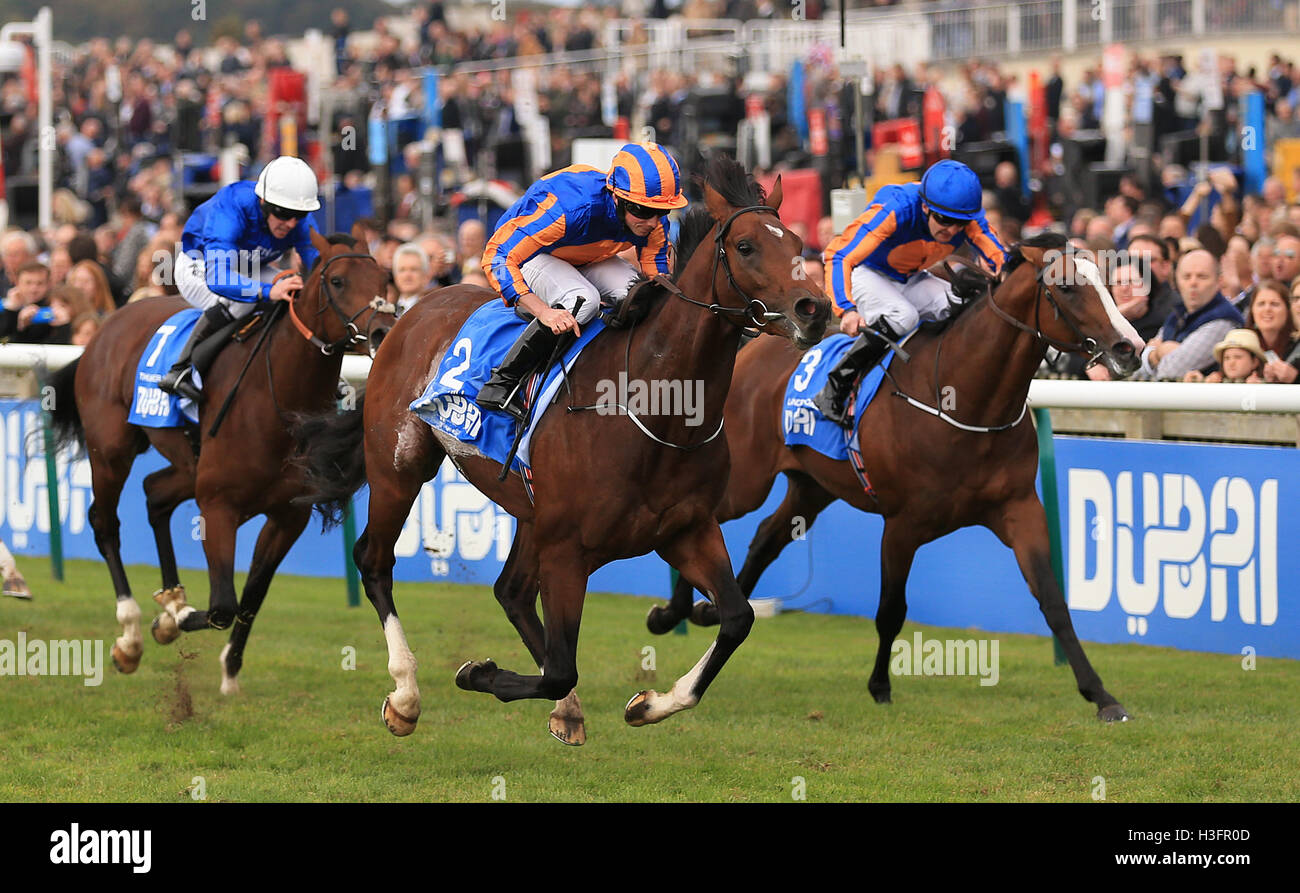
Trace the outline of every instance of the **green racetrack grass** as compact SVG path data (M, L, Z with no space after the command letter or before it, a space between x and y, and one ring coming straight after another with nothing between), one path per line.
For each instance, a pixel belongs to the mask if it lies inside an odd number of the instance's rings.
M148 634L158 571L144 566L128 568L143 614L145 652L138 672L124 677L113 669L107 653L118 633L107 572L100 562L68 561L65 583L53 582L45 559L22 560L36 600L0 599L0 639L101 638L106 662L102 686L88 687L77 677L0 677L0 801L188 801L197 776L209 801L348 801L489 802L503 793L507 801L790 801L801 791L808 801L1091 801L1102 777L1107 801L1300 801L1300 662L1262 658L1247 672L1240 657L1131 645L1089 645L1086 651L1109 689L1135 718L1127 724L1104 725L1076 691L1069 668L1054 666L1049 638L906 625L903 637L999 639L1000 681L983 688L975 677L894 677L892 706L875 705L866 688L877 642L870 619L794 613L759 621L697 708L645 728L629 728L621 718L626 699L644 687L666 690L704 654L713 632L693 627L688 635L650 636L643 621L652 600L594 593L587 598L578 661L589 742L578 749L558 744L546 731L549 701L503 702L454 687L454 671L466 659L494 658L501 667L532 673L532 662L487 587L399 583L396 602L419 668L423 713L413 736L394 739L381 724L380 705L392 686L382 632L370 605L347 609L342 581L278 576L252 633L237 696L221 696L217 661L226 633L188 633L172 645L158 646ZM192 603L206 603L206 574L184 571ZM654 680L641 670L645 645L656 648ZM342 668L348 646L355 648L356 670Z

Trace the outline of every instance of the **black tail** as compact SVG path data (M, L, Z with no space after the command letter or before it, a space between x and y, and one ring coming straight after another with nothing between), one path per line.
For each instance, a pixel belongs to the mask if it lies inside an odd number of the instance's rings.
M75 379L80 360L80 357L55 373L48 379L46 387L53 388L52 392L43 388L42 402L50 411L56 451L60 451L68 446L76 446L79 453L84 447L84 429L75 398Z
M321 516L323 529L327 530L340 524L352 496L365 482L363 434L363 414L365 391L358 393L355 409L311 415L299 415L292 421L291 432L298 444L298 454L294 461L305 473L308 491L294 502L311 504Z

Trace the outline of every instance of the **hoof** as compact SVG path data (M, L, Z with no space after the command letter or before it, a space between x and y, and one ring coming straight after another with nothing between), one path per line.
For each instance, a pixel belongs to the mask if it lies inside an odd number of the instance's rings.
M1105 722L1128 722L1131 718L1125 709L1118 702L1099 709L1098 712L1098 718Z
M151 632L154 639L159 645L166 645L176 640L181 634L180 628L171 614L165 612L154 618L151 627Z
M711 602L707 601L698 602L693 606L690 618L691 622L696 625L705 627L718 625L719 618L716 606Z
M631 698L625 707L624 720L630 725L636 727L647 725L658 721L649 717L650 705L650 700L656 693L650 690L646 690L638 693Z
M580 718L563 717L552 714L549 719L549 732L557 740L566 745L573 746L580 746L586 743L585 722Z
M129 674L135 672L139 665L141 657L141 653L137 652L134 656L130 655L122 649L119 645L115 643L111 651L112 660L115 667L118 671L124 674Z
M381 712L383 720L390 733L398 737L404 737L410 735L414 730L418 721L418 715L413 718L408 718L399 713L390 703L390 697L386 697Z
M672 613L668 605L652 607L647 614L646 623L649 632L655 635L662 635L671 631L677 625L678 620Z
M877 704L892 704L891 689L886 688L884 689L870 689L873 698Z
M481 662L467 661L458 669L455 679L456 685L463 690L472 691L489 691L493 679L498 669L497 665L490 659Z

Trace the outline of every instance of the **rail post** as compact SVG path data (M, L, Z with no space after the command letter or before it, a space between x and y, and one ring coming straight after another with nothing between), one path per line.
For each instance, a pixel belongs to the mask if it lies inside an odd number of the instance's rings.
M1060 591L1065 595L1062 550L1060 536L1060 517L1053 435L1050 412L1047 408L1037 407L1034 412L1038 441L1043 500L1048 528L1051 566ZM1057 665L1065 664L1067 660L1059 640L1053 635L1054 659Z

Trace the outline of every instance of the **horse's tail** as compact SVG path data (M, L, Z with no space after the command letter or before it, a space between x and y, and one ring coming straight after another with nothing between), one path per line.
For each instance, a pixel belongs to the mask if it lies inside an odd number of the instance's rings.
M81 357L56 372L49 378L47 387L53 387L53 392L45 395L43 401L49 409L54 436L55 450L59 451L68 446L75 446L79 449L84 446L84 428L75 397L75 378Z
M365 393L364 389L358 393L355 409L295 417L290 431L298 444L298 454L294 461L305 473L307 490L294 502L311 504L321 517L323 529L327 530L341 523L352 496L365 482L363 415Z

